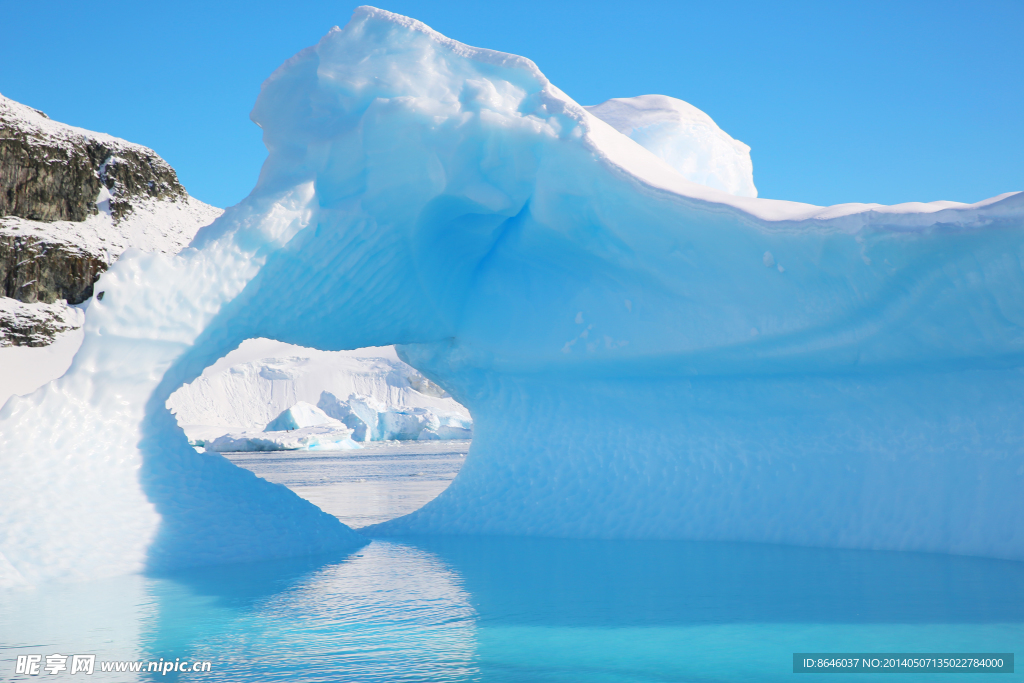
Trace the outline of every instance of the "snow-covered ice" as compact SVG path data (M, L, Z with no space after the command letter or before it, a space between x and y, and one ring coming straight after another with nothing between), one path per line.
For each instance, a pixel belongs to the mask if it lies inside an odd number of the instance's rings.
M69 331L58 336L54 343L40 347L12 346L0 347L0 408L13 395L26 395L64 374L70 366L83 338L81 313L79 308L64 306L68 320ZM32 310L37 306L48 306L44 304L25 304L9 298L0 298L0 317L9 311L21 312L27 309Z
M422 407L389 406L371 396L351 394L345 399L340 399L330 392L324 391L318 404L326 413L342 421L355 430L353 438L358 441L403 440L437 440L468 439L472 437L472 421L459 412L447 412Z
M284 411L268 423L262 432L247 432L223 435L206 444L206 449L215 452L315 450L340 450L360 448L351 438L353 430L340 421L329 416L314 405L300 401Z
M361 447L351 439L352 430L339 423L304 427L287 430L265 430L261 432L245 432L238 434L227 434L212 440L207 446L208 451L221 453L227 452L287 451L306 450L311 451L357 449Z
M585 107L589 112L638 143L664 161L688 180L736 195L746 197L757 197L757 192L753 179L753 169L749 146L729 136L706 114L692 105L672 97L660 95L647 95L631 98L615 98L595 106Z
M322 351L266 339L250 339L204 370L199 378L177 390L166 403L191 441L200 445L226 434L263 430L281 412L301 403L315 405L355 430L353 437L356 441L428 438L471 438L472 420L467 409L399 358L393 346L347 351ZM399 426L405 415L419 415L420 429L413 432L411 425Z
M264 429L265 432L293 430L317 426L327 426L344 427L343 423L333 418L316 406L302 401L300 401L284 411L268 423Z
M349 23L284 63L264 84L251 117L261 125L269 155L253 193L207 228L178 256L132 252L100 278L105 297L87 309L83 345L64 377L0 410L0 551L11 582L105 575L137 569L298 554L359 544L358 535L296 496L235 467L219 456L195 453L167 407L168 397L249 338L262 337L329 351L396 344L401 357L473 413L471 454L451 487L419 511L368 530L372 534L440 533L739 540L822 546L941 552L1024 559L1024 221L1024 194L1006 194L978 203L818 206L738 196L688 180L667 162L569 99L527 59L458 44L416 21L371 8L359 8Z
M433 411L424 408L390 407L370 396L351 394L345 401L324 390L318 407L301 401L283 412L259 432L230 433L207 439L193 439L192 443L204 446L206 450L218 452L243 451L329 450L361 448L357 442L425 440L462 440L472 438L471 420L455 415L436 415ZM210 432L210 427L206 426L193 432Z

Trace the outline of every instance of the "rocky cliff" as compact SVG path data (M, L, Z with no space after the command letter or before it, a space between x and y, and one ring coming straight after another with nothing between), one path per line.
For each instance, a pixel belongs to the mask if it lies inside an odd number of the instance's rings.
M4 279L0 283L0 294L26 303L39 302L52 304L62 299L71 304L80 304L93 295L93 283L109 264L106 259L83 248L29 235L21 235L14 231L2 231L0 235L0 273Z
M184 199L188 196L170 165L149 149L107 136L102 136L52 122L41 112L25 107L19 109L10 99L0 102L0 216L15 216L38 221L84 221L87 217L98 213L97 198L106 198L112 218L121 219L132 211L132 200L136 198Z
M80 316L67 307L85 302L93 295L93 285L101 273L128 247L175 253L188 243L197 230L214 219L221 211L191 198L179 182L174 169L150 149L120 139L55 122L41 112L0 96L0 295L7 298L0 306L0 346L17 345L41 346L52 342L58 334L80 323Z

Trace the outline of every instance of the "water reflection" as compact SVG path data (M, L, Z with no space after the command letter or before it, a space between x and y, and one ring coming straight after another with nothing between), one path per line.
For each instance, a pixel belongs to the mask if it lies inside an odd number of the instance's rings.
M14 672L14 655L30 652L95 652L99 659L163 659L211 660L214 669L209 674L139 674L140 680L303 681L766 681L790 678L793 651L1020 651L1024 640L1024 563L936 555L824 550L747 544L436 537L377 541L350 556L215 567L161 576L139 577L0 595L0 671ZM907 674L900 681L928 680Z
M373 543L341 562L298 561L208 569L155 581L152 588L164 610L146 639L146 650L160 657L183 652L192 660L211 660L215 670L203 680L293 680L316 681L473 680L474 625L472 609L456 575L428 551L401 544Z

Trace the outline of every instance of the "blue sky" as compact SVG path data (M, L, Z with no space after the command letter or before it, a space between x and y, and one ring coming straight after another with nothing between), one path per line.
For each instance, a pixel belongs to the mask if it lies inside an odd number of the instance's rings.
M611 98L657 93L681 98L708 112L725 131L750 145L759 196L827 204L852 201L889 203L946 199L971 202L1024 186L1024 1L962 2L570 2L546 1L492 2L397 0L379 6L415 17L461 42L524 55L534 60L554 83L583 105ZM247 119L262 80L280 63L350 17L354 2L279 1L142 3L113 0L102 2L5 2L0 33L0 93L45 111L56 119L149 145L169 161L193 196L219 206L235 204L252 188L265 155L258 128Z

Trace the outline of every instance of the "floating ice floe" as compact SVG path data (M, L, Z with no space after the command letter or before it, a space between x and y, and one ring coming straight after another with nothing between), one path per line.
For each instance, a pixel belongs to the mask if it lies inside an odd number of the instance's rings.
M344 450L361 448L351 438L352 430L344 427L322 426L315 426L283 431L254 432L224 435L212 441L206 446L207 450L216 452L322 450Z
M261 432L247 432L223 435L205 444L206 450L218 452L247 451L335 450L343 450L361 448L351 438L353 430L340 421L332 418L315 406L304 402L298 402L273 419Z
M317 407L305 402L299 402L284 411L270 422L261 432L228 433L209 440L194 443L208 451L222 452L241 451L330 450L361 448L357 442L393 440L444 440L472 438L472 421L457 414L437 414L426 408L390 407L370 396L352 394L342 401L329 392L323 391Z

